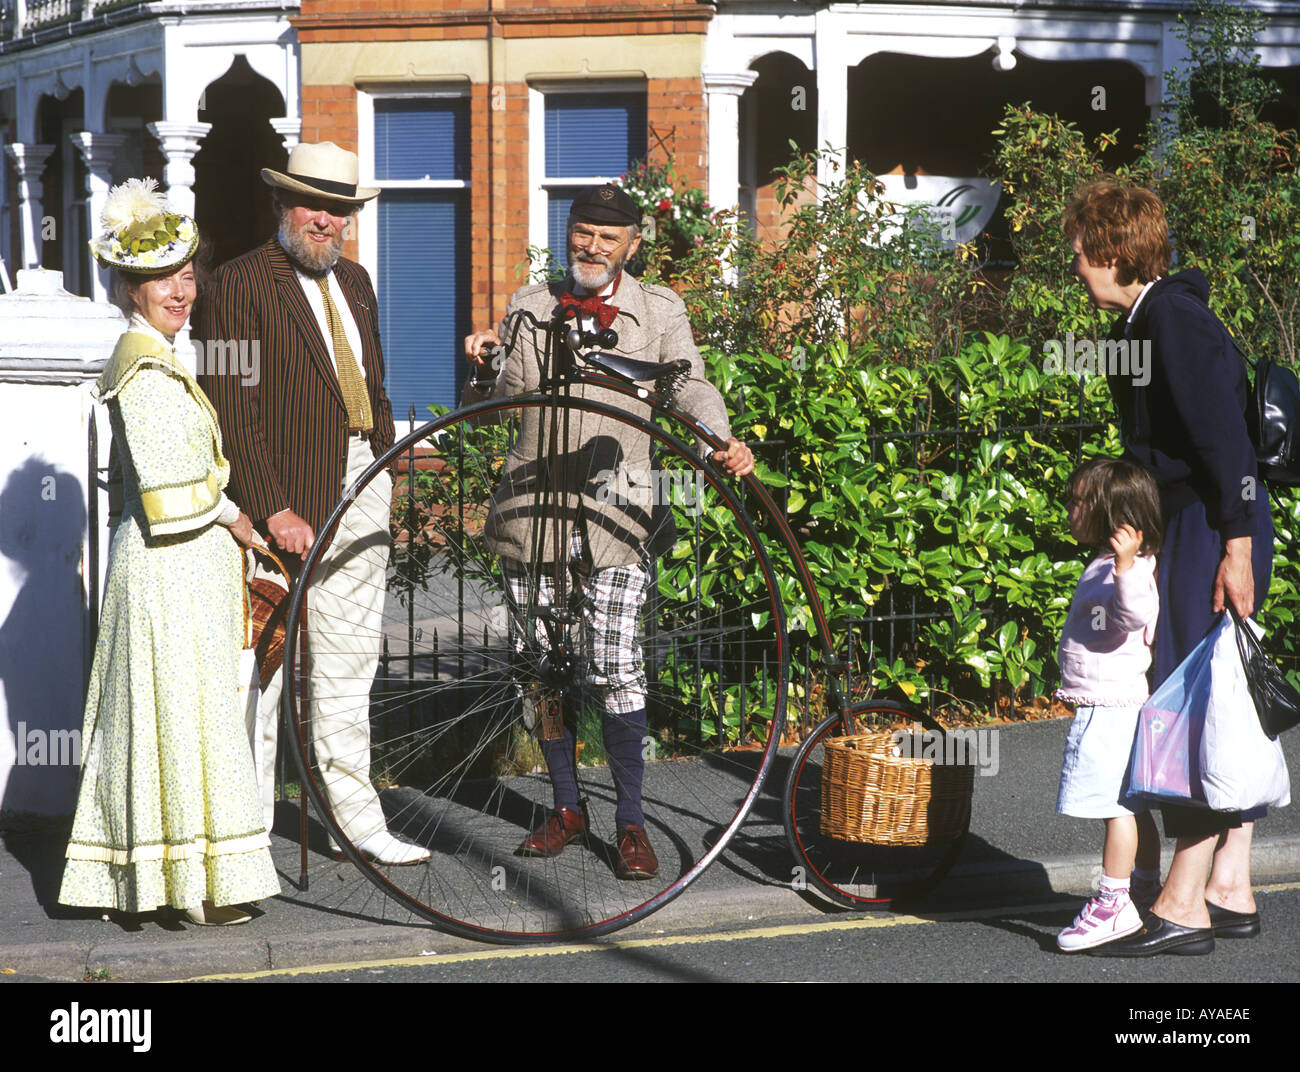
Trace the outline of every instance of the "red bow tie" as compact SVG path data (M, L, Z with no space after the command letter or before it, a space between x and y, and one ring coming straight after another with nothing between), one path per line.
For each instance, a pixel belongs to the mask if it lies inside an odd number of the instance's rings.
M608 304L606 295L594 295L583 298L578 297L567 291L560 299L561 306L568 315L584 315L594 318L601 330L609 327L614 321L618 313L618 307Z

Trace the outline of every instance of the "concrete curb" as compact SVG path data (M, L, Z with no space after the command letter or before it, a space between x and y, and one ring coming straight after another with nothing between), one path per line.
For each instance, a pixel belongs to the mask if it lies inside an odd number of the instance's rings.
M1080 855L1040 861L1023 860L982 862L955 867L944 883L950 888L960 882L963 891L979 892L1015 889L1022 893L1082 894L1095 889L1101 873L1100 857L1096 855ZM1263 881L1300 876L1300 837L1256 838L1251 848L1251 872L1253 884L1259 886ZM1162 872L1166 873L1173 857L1172 847L1162 847Z

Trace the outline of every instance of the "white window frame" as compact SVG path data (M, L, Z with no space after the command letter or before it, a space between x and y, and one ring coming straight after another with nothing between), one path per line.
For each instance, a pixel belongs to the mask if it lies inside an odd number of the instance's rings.
M550 193L554 190L583 188L600 185L616 179L619 175L551 176L546 175L545 111L546 96L562 94L596 96L608 93L641 92L647 94L647 127L648 123L648 83L639 79L610 79L575 81L548 81L529 84L529 161L530 189L528 212L528 240L530 245L545 248L549 245L548 209Z
M470 190L471 180L380 180L375 177L374 116L374 101L381 99L470 99L470 88L465 84L441 85L424 83L416 86L406 84L357 87L357 132L359 185L386 190L418 189L427 190ZM374 281L377 293L381 293L385 282L380 278L378 256L378 216L376 204L373 200L366 222L358 221L358 259ZM473 153L472 142L469 151Z

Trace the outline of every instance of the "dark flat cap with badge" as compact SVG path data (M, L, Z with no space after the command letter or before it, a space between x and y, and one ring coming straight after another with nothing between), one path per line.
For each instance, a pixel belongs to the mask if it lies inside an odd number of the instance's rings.
M622 189L611 183L585 190L575 198L570 209L570 218L582 222L621 225L639 225L641 218L641 210L633 199Z

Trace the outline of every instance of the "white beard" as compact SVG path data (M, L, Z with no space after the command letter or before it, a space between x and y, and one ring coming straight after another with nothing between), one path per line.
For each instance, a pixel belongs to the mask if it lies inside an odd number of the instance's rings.
M570 273L577 284L591 293L598 293L611 283L622 270L623 260L616 262L605 261L598 263L574 259L570 261Z
M292 230L286 220L282 219L278 234L279 242L291 259L308 274L322 275L330 270L337 262L341 256L344 242L342 233L337 234L327 243L320 245L310 241L303 232Z

